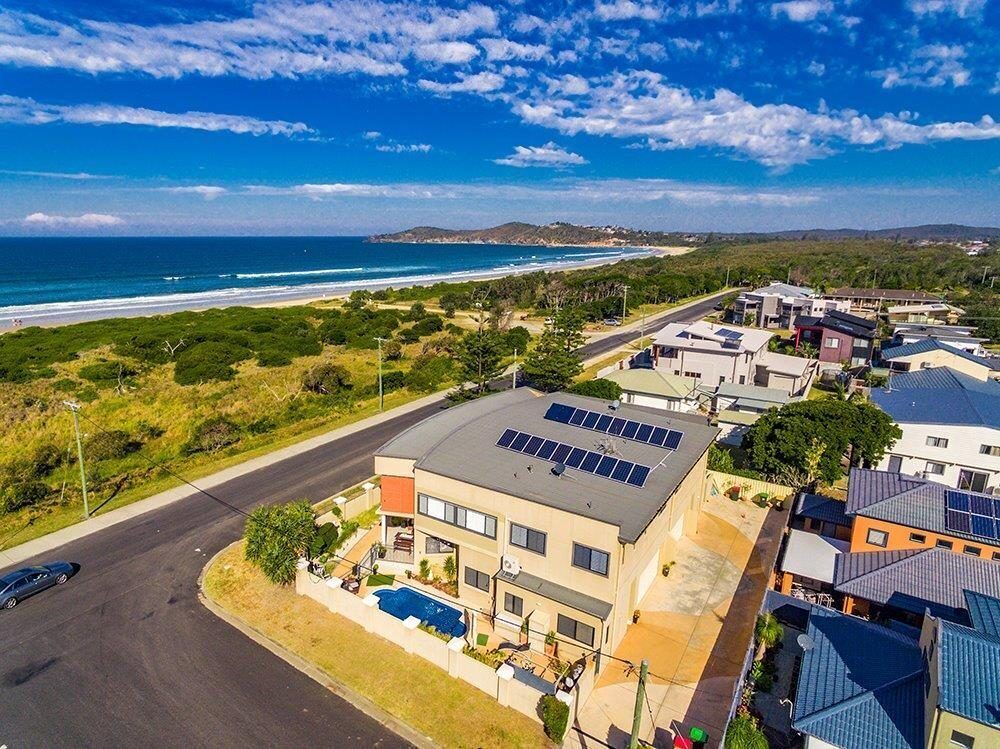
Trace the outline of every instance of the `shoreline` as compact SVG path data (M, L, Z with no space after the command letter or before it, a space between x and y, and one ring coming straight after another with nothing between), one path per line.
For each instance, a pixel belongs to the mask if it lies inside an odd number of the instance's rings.
M432 274L310 284L217 289L205 292L188 292L141 297L121 297L0 307L0 334L34 326L49 327L124 317L142 317L186 311L198 311L236 306L261 307L279 307L310 304L344 298L356 290L378 291L387 288L406 288L419 285L426 286L441 282L481 281L542 271L546 272L580 270L614 264L623 260L681 253L677 250L690 251L691 248L662 248L626 246L609 246L607 250L640 251L629 254L584 260L529 264L496 269ZM22 328L13 327L14 318L22 321Z

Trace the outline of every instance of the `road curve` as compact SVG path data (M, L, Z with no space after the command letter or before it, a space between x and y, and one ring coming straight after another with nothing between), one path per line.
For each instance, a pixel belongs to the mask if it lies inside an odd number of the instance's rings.
M407 746L404 740L214 616L198 602L197 577L210 556L240 536L243 518L206 496L195 492L178 502L72 542L28 564L64 558L82 567L71 582L26 600L14 610L0 612L0 744L12 749L70 747L308 747ZM433 404L232 480L212 490L212 494L242 509L299 498L317 501L372 474L372 451L395 434L438 410ZM695 320L706 314L718 300L711 298L681 310L649 319L648 331L670 322ZM588 358L609 352L636 337L634 332L622 332L588 344L582 352Z

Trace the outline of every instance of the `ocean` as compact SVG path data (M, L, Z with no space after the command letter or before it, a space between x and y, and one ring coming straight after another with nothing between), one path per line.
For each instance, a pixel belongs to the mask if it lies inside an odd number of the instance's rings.
M0 326L46 324L242 304L263 304L338 295L360 288L402 287L439 281L485 278L540 269L565 268L647 254L642 248L546 247L507 245L365 243L363 237L228 237L224 238L0 238Z

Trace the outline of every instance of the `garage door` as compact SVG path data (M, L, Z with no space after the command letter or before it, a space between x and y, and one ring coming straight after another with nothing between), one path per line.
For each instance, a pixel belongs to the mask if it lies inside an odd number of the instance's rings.
M658 556L654 555L647 565L643 570L638 578L637 593L637 597L635 605L639 604L655 580L659 563Z

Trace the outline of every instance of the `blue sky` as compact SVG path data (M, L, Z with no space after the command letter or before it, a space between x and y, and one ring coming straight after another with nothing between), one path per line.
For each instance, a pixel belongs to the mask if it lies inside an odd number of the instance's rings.
M429 3L364 0L284 0L133 3L122 0L13 0L0 9L0 234L348 234L401 229L418 223L470 228L513 220L619 224L673 230L766 230L813 227L882 227L935 221L997 225L1000 190L1000 0L796 0L788 2L598 0L594 2Z

